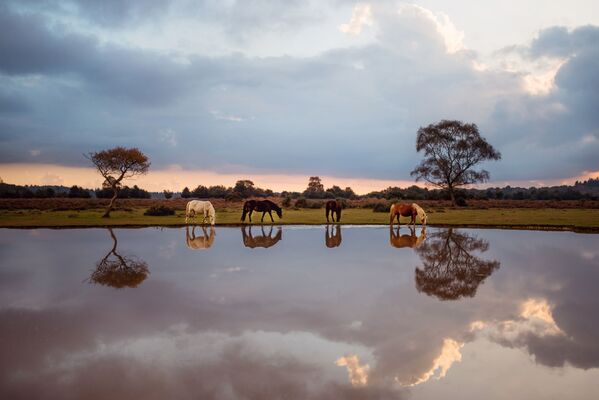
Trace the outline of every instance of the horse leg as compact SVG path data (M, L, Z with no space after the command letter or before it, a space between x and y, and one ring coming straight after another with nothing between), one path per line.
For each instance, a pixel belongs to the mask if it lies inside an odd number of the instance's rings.
M266 211L263 211L262 218L261 217L261 221L262 223L266 212Z
M253 210L252 208L249 212L249 221L251 224L252 220L251 218L253 211Z
M325 212L326 217L327 221L327 225L329 222L329 214L330 210L327 208Z
M274 222L274 220L272 214L272 210L269 210L268 212L270 216L271 220L271 222L275 223Z

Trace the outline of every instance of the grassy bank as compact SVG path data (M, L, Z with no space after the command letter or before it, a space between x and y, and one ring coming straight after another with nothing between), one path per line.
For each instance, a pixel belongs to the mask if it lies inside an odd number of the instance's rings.
M496 208L482 209L437 207L429 210L429 226L469 226L544 229L567 229L599 232L599 209L515 208ZM101 218L102 209L73 210L65 211L25 209L17 210L0 210L0 227L77 227L106 226L175 226L184 224L184 211L177 211L174 216L156 217L142 215L146 208L139 208L115 211L109 219ZM274 216L276 224L325 224L324 209L285 209L281 220ZM342 224L388 224L389 218L387 213L376 213L369 209L347 209L343 211ZM240 225L240 210L236 208L217 208L217 225ZM261 214L254 214L253 223L259 225ZM270 223L270 218L266 214L265 223ZM408 218L402 219L403 224L408 222Z

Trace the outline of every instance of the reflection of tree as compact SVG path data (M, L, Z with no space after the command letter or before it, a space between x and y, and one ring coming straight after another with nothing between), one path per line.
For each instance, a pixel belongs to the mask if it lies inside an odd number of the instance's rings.
M331 229L331 233L329 230L329 226L327 223L325 234L325 245L329 248L339 247L342 241L341 232L341 225L334 225Z
M241 227L243 242L246 247L255 248L257 247L266 248L273 246L282 239L282 231L281 227L277 227L277 233L273 238L272 234L273 228L271 224L269 234L267 236L262 225L261 229L262 235L260 236L252 236L252 228L250 225L248 230L246 232L246 226Z
M89 281L93 283L118 288L130 287L135 288L149 276L149 270L146 262L136 257L129 257L120 255L116 250L117 246L117 239L113 232L112 228L107 228L113 240L113 248L108 252L104 258L97 262L95 271L90 276Z
M416 288L421 292L435 296L442 300L454 300L464 297L474 297L478 286L500 266L499 261L483 260L469 253L477 251L482 253L488 250L489 246L488 242L461 232L454 232L452 228L428 235L428 240L416 249L423 263L423 269L417 268L415 272Z

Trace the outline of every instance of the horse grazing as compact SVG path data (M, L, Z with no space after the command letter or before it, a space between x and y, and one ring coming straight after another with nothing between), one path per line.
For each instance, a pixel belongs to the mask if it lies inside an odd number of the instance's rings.
M250 223L252 222L251 218L253 211L262 212L261 222L263 222L264 217L267 212L270 216L272 222L274 222L272 215L272 211L275 211L279 218L282 218L282 209L278 205L273 202L269 200L249 200L244 203L243 208L241 219L242 222L245 222L246 215L250 214L249 215L249 219Z
M212 225L210 228L210 232L209 234L204 226L201 227L203 234L202 236L195 236L195 227L194 225L191 231L191 236L189 230L189 226L186 226L186 245L191 249L197 250L198 249L207 249L211 247L215 239L215 229Z
M417 216L419 217L422 225L425 226L427 221L427 215L421 207L415 203L409 204L396 203L390 206L390 225L393 225L395 217L397 217L397 222L400 226L400 216L411 217L410 224L415 225L416 217Z
M215 210L212 204L208 201L192 200L187 203L186 207L185 222L187 223L189 219L194 217L198 214L203 214L202 225L208 219L211 225L214 225L216 220L215 214Z
M335 225L331 227L331 232L329 232L329 227L327 224L325 234L325 243L326 247L330 248L339 247L342 241L341 232L341 225Z
M332 220L333 218L333 222L335 222L335 213L336 215L336 222L339 222L341 217L342 204L340 201L334 200L330 200L326 202L325 209L326 209L325 213L327 221L328 224L329 222L329 212L331 215Z
M250 233L246 232L246 226L241 227L243 241L244 247L255 248L268 248L273 246L282 239L282 231L281 226L277 227L277 232L275 236L272 235L272 224L268 235L264 232L264 226L261 227L262 236L252 236L252 228L250 225L248 229Z
M420 246L426 239L426 228L424 225L422 228L419 236L416 236L415 228L410 226L410 235L399 235L399 225L395 231L390 225L390 242L391 246L398 248L416 248Z

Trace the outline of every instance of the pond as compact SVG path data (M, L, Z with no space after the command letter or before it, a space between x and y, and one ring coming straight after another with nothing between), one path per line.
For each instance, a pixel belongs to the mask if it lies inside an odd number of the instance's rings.
M93 399L98 398L189 399L383 399L479 399L548 398L595 399L599 388L599 236L566 232L417 228L390 231L388 227L256 226L249 228L154 228L134 229L0 230L0 397L4 399Z

